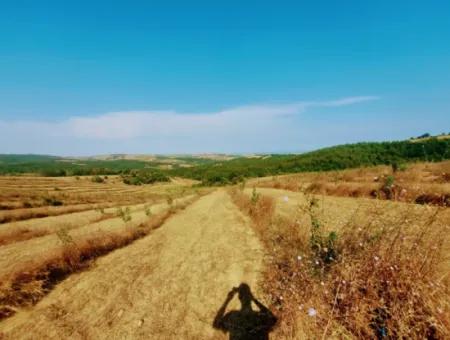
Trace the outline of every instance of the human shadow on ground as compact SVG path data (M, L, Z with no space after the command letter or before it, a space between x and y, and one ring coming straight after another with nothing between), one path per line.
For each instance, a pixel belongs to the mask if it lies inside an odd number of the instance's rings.
M277 319L270 310L257 300L253 295L249 286L245 283L241 283L238 288L234 288L229 292L225 301L218 311L213 323L213 327L226 333L229 332L229 340L265 340L269 339L269 334L273 329L277 321ZM228 305L234 297L237 292L241 305L241 309L231 311L225 314ZM258 307L259 311L252 310L252 301Z

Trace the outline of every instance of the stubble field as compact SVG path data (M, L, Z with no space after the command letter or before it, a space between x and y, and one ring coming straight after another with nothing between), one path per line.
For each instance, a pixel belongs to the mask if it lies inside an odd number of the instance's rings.
M91 177L46 178L42 177L0 177L0 335L7 339L26 338L52 338L95 339L99 338L220 339L228 336L217 321L222 304L232 288L247 283L257 301L269 309L277 321L265 330L275 339L362 338L388 336L395 338L445 338L449 336L450 302L449 211L443 201L415 203L419 194L435 194L442 198L449 192L445 173L449 162L435 165L418 165L405 172L392 175L389 168L376 168L329 173L268 177L225 188L195 187L193 181L174 179L170 183L138 186L126 185L112 175L101 183L94 183ZM371 190L385 191L384 187L387 176L396 176L391 198L370 195ZM232 296L227 310L242 308L237 298ZM361 187L358 195L346 190L350 184ZM321 190L307 187L320 180ZM341 189L333 192L330 187L339 185ZM418 193L410 194L414 184Z

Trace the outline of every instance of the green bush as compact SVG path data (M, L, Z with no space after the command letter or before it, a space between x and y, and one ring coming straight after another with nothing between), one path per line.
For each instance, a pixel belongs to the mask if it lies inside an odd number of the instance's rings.
M116 214L117 216L121 218L124 222L128 222L132 220L131 211L132 210L128 207L124 208L126 209L118 208L117 207Z
M130 175L126 175L122 177L125 184L134 185L152 184L158 182L166 182L171 181L169 177L163 173L159 171L143 171L135 172L135 171L130 173Z
M256 188L253 188L252 193L251 199L251 203L254 205L258 204L257 203L260 198L260 194L258 192L257 194Z
M91 180L92 182L97 183L104 183L105 181L106 180L98 175L96 175L92 177Z
M151 206L146 205L144 208L144 209L146 216L150 217L151 216L152 216Z
M308 211L311 221L310 240L309 240L311 251L313 252L315 260L314 267L319 268L326 268L336 261L338 260L339 253L337 247L337 242L338 234L333 230L326 235L323 231L322 225L318 217L318 201L314 198L309 199Z

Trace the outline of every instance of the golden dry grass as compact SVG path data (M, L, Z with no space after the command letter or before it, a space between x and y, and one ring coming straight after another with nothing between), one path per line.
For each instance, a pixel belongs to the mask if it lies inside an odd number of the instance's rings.
M155 265L155 273L164 271L164 276L152 278L154 283L163 286L176 276L172 283L174 287L192 286L188 292L195 291L194 305L199 301L193 282L215 288L215 277L231 265L230 278L256 262L244 260L257 248L254 233L258 235L267 255L261 283L266 300L280 319L273 339L329 339L373 338L385 334L394 338L425 338L436 339L450 337L450 245L449 230L450 212L449 208L367 199L367 192L383 183L372 178L391 175L389 168L379 167L341 172L284 176L250 181L261 186L285 188L289 191L259 188L254 191L234 189L229 193L237 207L253 221L254 231L247 235L253 246L235 249L241 240L248 219L233 211L233 204L219 192L204 200L187 214L178 215L169 234L161 233L157 243L167 257L161 264L154 248L146 250ZM91 210L0 224L0 317L6 318L26 306L32 306L49 292L59 282L72 273L89 267L94 259L147 235L183 206L168 208L168 204L195 191L179 183L131 188L118 183L94 184L86 179L77 189L75 178L55 179L34 178L35 182L0 182L2 193L14 204L38 192L45 193L57 180L60 186L55 192L55 199L85 204ZM398 185L416 185L422 193L444 193L448 185L447 173L450 162L435 164L417 164L395 174ZM165 230L164 228L123 250L121 257L122 265L140 272L154 270L145 262L136 267L128 261L127 250ZM61 292L65 307L91 286L84 285L83 276L92 270L80 274L78 291L72 295ZM188 305L175 306L179 297L171 299L169 291L164 299L157 301L163 307L171 300L174 315L188 309ZM70 205L59 207L43 207L3 210L6 214L37 209L70 209ZM141 304L142 310L156 312L133 291L134 301ZM219 260L230 257L240 260L219 268L215 268ZM71 320L55 317L61 328L54 334L67 334L62 331ZM162 201L167 208L146 213L148 206ZM175 332L161 320L154 316L165 335ZM42 319L40 313L47 307L32 307L35 322ZM79 331L94 334L95 321ZM97 204L112 204L114 208L92 210ZM98 280L107 270L100 268L93 275ZM134 202L130 209L131 222L126 220L128 202ZM98 318L109 329L108 314ZM128 286L120 288L126 293L122 307L128 302ZM312 195L318 192L348 197L335 197ZM166 269L167 258L178 264ZM135 262L144 250L140 249L134 252ZM115 258L108 263L108 271L115 267ZM40 334L52 325L44 322ZM193 275L198 267L202 267L201 274ZM81 302L72 316L79 314ZM412 201L404 198L394 197L398 201ZM183 259L190 255L190 261L187 265ZM210 283L198 279L208 276ZM227 293L224 284L218 291ZM155 329L150 325L145 325L147 331ZM197 242L208 234L210 239ZM187 241L192 242L191 248L185 247ZM145 247L156 244L148 240ZM109 197L107 202L102 202L101 197ZM178 268L182 269L183 275L177 275ZM190 329L184 337L194 334ZM217 292L215 299L223 297ZM122 206L120 215L117 206ZM20 313L4 323L16 318Z
M267 209L268 204L273 207L275 199L259 194L258 200L251 200L255 195L235 189L231 193L234 202L253 219L255 228L265 246L268 255L263 286L280 318L276 338L288 339L369 338L388 336L392 338L418 338L441 339L450 337L450 317L449 238L448 211L444 208L425 208L406 205L402 206L374 205L355 210L343 225L337 229L322 223L323 216L327 214L327 206L312 196L305 196L290 214L274 214L278 209Z
M130 206L118 206L110 208L97 208L85 211L34 219L23 220L15 222L3 224L0 229L0 246L32 239L38 237L53 234L63 227L68 230L76 229L88 225L95 226L100 222L120 217L117 212L129 209L130 213L135 212L143 211L150 207L149 203ZM167 199L158 199L152 204L164 202Z
M83 204L67 206L57 207L49 207L27 208L13 209L5 211L0 211L0 223L6 223L31 219L40 218L51 216L56 216L85 211L94 209L98 209L110 207L115 205L112 203L107 203L105 204Z
M53 288L55 284L59 282L72 273L87 268L92 260L113 250L129 244L134 241L147 235L153 230L162 225L169 217L193 202L194 198L183 201L179 201L162 212L151 216L146 222L140 224L136 227L129 226L117 231L94 231L87 237L75 239L69 234L68 230L60 230L57 235L61 242L60 246L45 252L42 260L36 259L21 267L20 271L16 271L2 277L0 284L0 319L8 317L14 314L18 308L35 304Z
M201 198L185 210L174 215L161 227L142 239L99 258L89 269L73 275L60 283L36 305L25 309L0 323L0 333L7 339L172 339L225 339L229 337L214 329L212 325L217 312L231 288L243 282L248 283L257 299L263 297L257 286L261 274L263 256L262 245L249 225L249 220L233 204L225 192L219 189ZM241 308L237 295L230 303L229 310Z
M175 194L184 188L188 191L193 181L177 179L170 183L139 186L132 186L124 184L118 176L109 176L104 183L92 183L91 176L81 177L53 177L0 176L0 223L4 223L23 220L27 219L61 215L69 213L83 211L96 208L103 208L120 205L128 205L154 201L163 198L169 193Z
M405 202L413 202L423 204L444 205L450 205L450 161L435 163L419 163L407 165L405 169L394 173L391 167L383 166L337 171L304 173L251 180L247 183L251 186L274 188L295 191L306 191L310 193L328 195L348 197L362 197L388 199ZM386 185L389 180L389 176L393 178L393 185Z

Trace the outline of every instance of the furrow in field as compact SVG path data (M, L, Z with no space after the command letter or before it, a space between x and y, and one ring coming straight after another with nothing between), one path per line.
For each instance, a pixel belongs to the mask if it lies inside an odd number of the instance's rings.
M51 243L38 254L37 252L33 258L18 258L19 266L9 267L10 272L0 273L0 320L15 314L21 308L32 305L44 297L58 283L73 273L87 268L92 260L116 249L126 246L134 241L147 235L154 229L162 225L167 218L195 200L195 196L191 195L176 200L173 205L161 204L153 206L151 216L138 216L134 212L135 224L128 220L122 227L113 225L102 229L97 226L96 230L88 230L84 233L79 232L84 228L76 229L72 236L66 233L58 236L59 241L58 245ZM5 255L3 251L9 247L3 247L1 256ZM37 243L31 244L36 247Z
M170 218L163 226L142 239L99 259L91 270L71 276L59 285L31 310L20 312L1 324L5 337L26 339L34 337L84 339L90 338L103 339L210 339L225 338L225 336L212 328L213 320L231 288L246 281L253 290L254 295L258 297L258 285L263 255L261 245L249 224L248 219L240 213L223 189L201 198L185 210ZM236 297L230 304L230 309L236 309L240 306Z
M45 262L54 255L54 253L61 249L62 242L56 233L44 236L11 244L0 247L0 278L10 275L14 275L23 271L30 266L34 266L38 262ZM69 231L70 238L76 240L88 238L102 232L109 233L115 233L126 229L135 227L144 222L148 219L146 212L142 209L142 205L137 205L130 215L132 220L126 221L120 217L115 217L102 221L85 225ZM152 213L157 213L164 209L168 208L167 203L160 203L152 206L151 209ZM181 202L185 199L180 199L175 202Z
M117 210L129 208L131 212L143 210L145 206L150 205L150 202L146 204L116 206L114 207L102 209L93 209L85 211L53 216L8 223L3 224L0 228L0 246L16 242L23 241L33 238L55 233L62 228L69 230L87 225L93 223L117 217Z
M110 207L114 205L113 203L101 203L97 204L89 203L87 204L78 204L62 206L45 206L33 208L23 208L11 210L0 211L0 228L2 227L1 224L3 224L14 221L21 221L31 219L48 217L49 216L55 216L78 212L80 212L97 208L106 208Z

